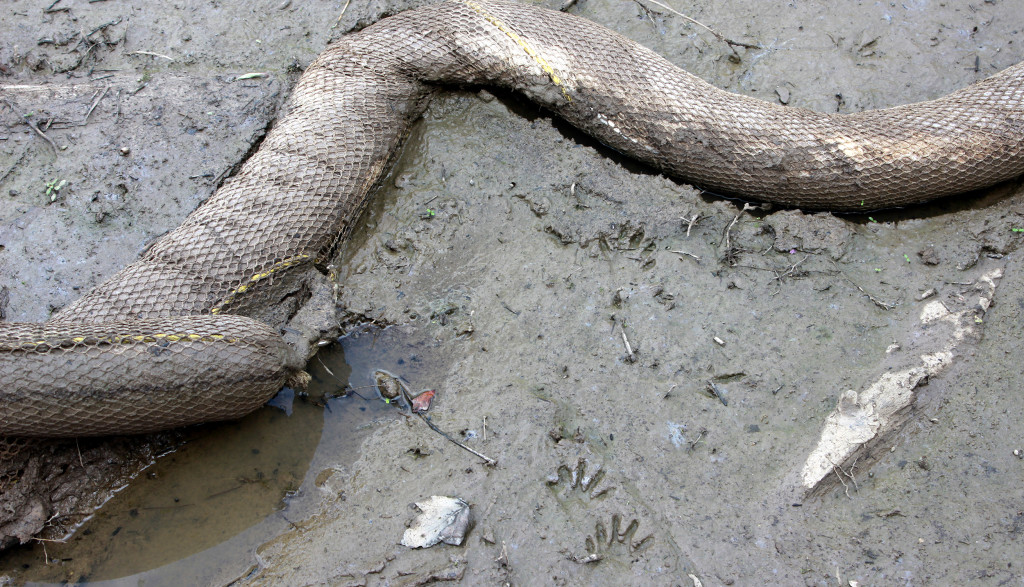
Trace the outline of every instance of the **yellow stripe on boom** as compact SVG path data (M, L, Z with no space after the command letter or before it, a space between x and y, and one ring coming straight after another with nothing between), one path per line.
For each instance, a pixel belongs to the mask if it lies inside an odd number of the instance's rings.
M572 101L563 82L559 77L553 68L529 43L514 31L500 19L488 13L483 6L472 0L462 0L462 3L472 9L511 39L523 49L525 53L535 60L549 77L554 84L560 89L567 101Z

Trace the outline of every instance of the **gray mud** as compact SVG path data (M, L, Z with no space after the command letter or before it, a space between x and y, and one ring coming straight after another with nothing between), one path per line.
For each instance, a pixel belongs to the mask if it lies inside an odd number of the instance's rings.
M452 579L471 584L694 584L689 573L706 584L1023 584L1024 463L1013 451L1024 450L1019 334L1024 324L1024 190L1019 181L930 206L852 217L769 210L741 211L741 206L660 176L609 151L514 97L473 90L437 99L410 138L401 159L338 261L338 303L347 323L389 325L380 365L353 366L353 382L380 366L438 391L431 415L437 425L500 463L492 469L411 419L377 419L357 452L336 455L324 443L301 477L318 488L301 508L281 510L289 521L251 549L233 549L218 563L255 584L413 584ZM208 196L261 136L300 70L325 45L342 2L166 5L65 0L56 4L22 0L0 18L0 247L7 320L40 320L122 266ZM722 88L792 105L844 113L937 97L1024 59L1018 2L809 3L769 4L737 0L673 5L731 38L764 47L736 51L668 12L634 3L586 0L567 9L630 36ZM949 369L922 389L907 426L871 458L837 474L833 489L806 499L790 486L844 390L862 389L881 376L894 343L906 346L929 288L941 299L969 295L967 284L995 266L1005 270L979 340ZM418 502L431 495L457 496L472 504L474 525L464 546L410 550L398 544ZM88 560L30 575L8 555L0 567L14 581L96 577ZM345 31L405 6L353 1L338 26ZM30 113L55 143L57 152L20 121ZM45 191L52 180L68 182L56 195ZM104 492L103 476L82 490ZM156 482L142 474L130 491ZM236 80L250 71L268 76Z

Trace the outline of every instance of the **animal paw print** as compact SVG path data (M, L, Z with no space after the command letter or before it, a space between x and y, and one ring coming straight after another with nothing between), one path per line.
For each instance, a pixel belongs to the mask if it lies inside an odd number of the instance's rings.
M622 550L631 555L642 552L654 544L654 535L650 534L639 540L634 539L640 524L638 520L633 519L624 530L620 530L623 519L621 515L615 513L611 519L611 526L609 530L602 521L598 521L595 526L595 533L586 538L586 549L589 554L588 558L595 560L608 554L614 554L616 550Z
M586 459L580 458L573 469L564 464L559 466L557 470L548 479L548 485L552 486L565 485L566 493L577 492L593 500L602 499L610 495L615 491L615 487L599 487L605 476L604 469L600 465L592 474L588 474L588 463Z

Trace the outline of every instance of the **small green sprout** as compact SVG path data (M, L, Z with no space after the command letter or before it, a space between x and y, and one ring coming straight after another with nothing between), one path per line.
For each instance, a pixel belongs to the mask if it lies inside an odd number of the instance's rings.
M436 215L436 211L435 210L431 208L427 208L427 213L430 217L434 217Z
M50 197L50 202L54 202L59 194L60 190L67 184L67 181L62 179L60 180L54 179L46 183L46 195Z
M1024 228L1020 227L1012 227L1011 230L1012 232L1019 233L1024 233Z
M906 254L903 255L905 259L909 264L911 261L910 256Z
M877 223L877 222L873 217L869 216L868 219L869 221L873 223Z
M882 270L882 268L875 268L874 271L877 272L881 272Z

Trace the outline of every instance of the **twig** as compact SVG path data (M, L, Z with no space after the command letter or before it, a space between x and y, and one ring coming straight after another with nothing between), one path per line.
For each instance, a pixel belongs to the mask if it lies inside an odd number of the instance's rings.
M494 467L497 466L497 461L475 450L460 442L443 431L430 421L423 413L417 412L414 413L433 430L454 444L467 451L484 460L488 466ZM403 399L411 411L412 401L408 388L400 379L394 378L398 383L398 386Z
M708 389L713 396L720 400L723 405L727 407L728 405L727 401L723 394L716 384L711 380L707 380Z
M740 212L736 215L732 221L727 227L725 231L725 259L731 266L735 266L735 257L732 252L731 241L731 230L738 221L739 217L745 212L755 208L748 203L744 203L744 205Z
M333 26L331 27L332 29L337 28L341 20L350 4L351 0L347 0L339 16Z
M781 292L783 280L787 277L796 276L795 272L798 266L808 259L810 255L806 254L804 258L789 266L786 270L781 273L776 269L771 269L775 275L774 280L778 280L779 285L777 290L770 295L774 296ZM802 275L808 275L805 270Z
M833 260L832 262L838 272L852 285L878 307L884 310L891 310L897 306L896 302L892 303L884 302L869 293L845 274L835 263Z
M23 118L24 122L36 133L42 138L50 145L54 152L55 156L59 153L59 150L53 140L52 140L31 121L26 118Z
M440 429L435 425L425 416L421 413L417 413L418 416L433 430L454 444L467 451L484 460L488 466L494 467L497 466L497 461L471 448L455 439Z
M327 366L322 360L317 353L316 357L318 361L328 374L330 375L339 382L346 385L346 382L337 377L337 375L329 368Z
M850 499L849 486L843 478L843 474L853 483L855 491L860 491L853 474L858 459L855 459L850 468L849 471L844 470L830 458L826 457L833 466L833 471L844 487L846 496Z
M678 387L678 384L673 383L670 387L665 393L663 397L663 399L668 399L671 395L672 391L677 387Z
M793 275L797 267L808 259L810 255L806 254L804 258L791 265L787 270L780 274L776 270L776 275L775 279L781 282L784 278Z
M689 238L692 228L700 218L700 213L694 213L691 218L681 217L680 216L680 220L687 221L687 226L686 237Z
M890 310L896 307L896 303L890 303L882 301L866 291L847 277L847 280L873 303L880 308L884 310Z
M127 54L132 55L144 55L163 58L173 62L177 61L175 59L169 56L149 51L145 51L139 50L141 51L134 51Z
M100 25L95 28L89 33L82 38L87 39L97 32L114 25L118 24L122 21L122 17L112 21L110 21Z
M498 296L501 304L504 308L514 315L518 317L521 313L521 311L517 311L512 308L503 300Z
M83 124L87 124L90 117L92 113L99 103L105 96L111 86L107 85L104 89L100 95L94 101L88 110Z
M636 358L633 350L627 338L623 324L619 322L620 333L625 347L627 352L628 360L631 363L635 362Z
M210 499L222 496L235 491L243 487L246 483L240 483L237 485L229 488L206 496L206 499Z
M702 428L699 432L697 437L694 441L690 443L690 450L694 450L697 444L701 442L708 430Z
M759 45L755 44L750 44L731 40L715 30L692 18L676 10L671 7L656 0L645 0L661 7L686 20L703 28L709 32L720 41L724 42L732 48L735 53L734 47L738 46L743 48L756 49L763 48ZM641 0L635 0L639 3Z
M700 258L696 255L691 253L679 250L675 250L670 252L690 257L697 261L698 262L700 262Z

